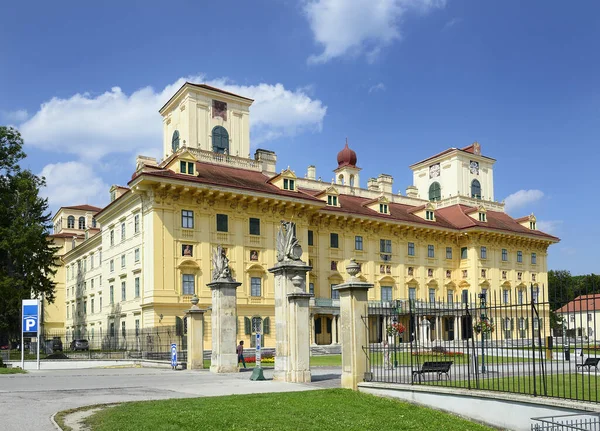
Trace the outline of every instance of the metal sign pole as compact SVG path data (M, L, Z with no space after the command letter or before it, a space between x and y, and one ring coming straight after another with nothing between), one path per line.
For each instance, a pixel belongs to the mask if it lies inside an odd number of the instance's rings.
M40 302L38 298L37 303L38 322L37 329L36 337L37 343L36 341L37 349L37 370L40 370L40 343L41 339L40 334L40 327L39 323L40 319L39 320L40 308Z
M21 326L21 367L24 371L24 317L23 319L24 313L24 306L22 303L22 307Z

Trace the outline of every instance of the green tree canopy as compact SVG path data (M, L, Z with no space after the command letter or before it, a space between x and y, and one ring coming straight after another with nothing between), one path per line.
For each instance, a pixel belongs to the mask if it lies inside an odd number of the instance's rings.
M26 157L23 148L23 139L15 128L0 126L0 304L0 335L14 337L20 330L21 300L33 297L44 298L50 302L54 301L55 284L52 278L56 271L56 249L48 239L51 222L47 199L39 197L40 187L45 186L45 179L37 177L31 171L22 169L18 163Z

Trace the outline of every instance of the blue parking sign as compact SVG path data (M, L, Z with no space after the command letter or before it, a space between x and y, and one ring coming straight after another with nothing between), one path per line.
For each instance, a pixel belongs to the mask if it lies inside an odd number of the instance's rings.
M174 368L178 367L177 366L177 350L176 343L172 343L171 346L171 366Z
M38 300L23 300L22 309L22 316L23 320L22 324L24 333L33 333L37 334L39 326L39 304Z

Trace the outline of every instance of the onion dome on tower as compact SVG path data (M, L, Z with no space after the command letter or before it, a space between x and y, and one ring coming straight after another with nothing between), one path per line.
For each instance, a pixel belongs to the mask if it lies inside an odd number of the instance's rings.
M357 156L355 151L354 151L349 148L347 138L346 143L344 148L338 153L337 157L338 165L338 169L346 166L351 167L356 167L357 160Z

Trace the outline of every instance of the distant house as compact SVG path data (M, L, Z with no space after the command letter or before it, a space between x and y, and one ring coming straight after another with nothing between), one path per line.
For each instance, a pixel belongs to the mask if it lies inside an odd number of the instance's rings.
M590 294L588 295L582 295L577 297L556 311L557 314L563 317L564 321L563 325L566 327L568 335L572 336L585 337L596 340L600 326L600 294Z

